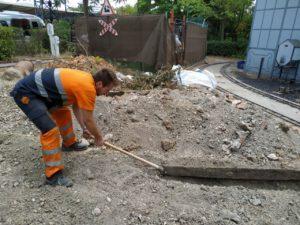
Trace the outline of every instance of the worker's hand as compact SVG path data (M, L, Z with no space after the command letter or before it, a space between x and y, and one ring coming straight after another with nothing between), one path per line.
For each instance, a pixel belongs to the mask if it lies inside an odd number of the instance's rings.
M94 141L95 146L99 146L99 147L103 145L104 145L104 141L102 137L100 138L95 138Z
M93 137L91 133L86 129L84 129L83 132L82 136L84 137L82 138L88 139L92 139Z

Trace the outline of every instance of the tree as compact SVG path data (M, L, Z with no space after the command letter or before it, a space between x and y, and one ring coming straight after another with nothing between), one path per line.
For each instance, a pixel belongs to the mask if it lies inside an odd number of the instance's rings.
M230 30L234 33L236 33L238 27L241 22L244 18L248 11L249 12L252 5L252 0L225 0L227 1L221 0L206 0L206 4L212 9L213 13L212 13L210 18L214 19L215 20L219 23L219 35L221 40L224 40L225 34L225 30L229 25L229 30Z
M116 8L116 11L118 15L136 15L137 13L137 9L136 5L134 6L128 5L124 5L126 6L123 6Z
M181 8L182 8L184 12L186 12L187 17L195 17L200 16L204 18L207 18L212 16L213 14L211 7L202 0L180 0L179 3L181 4Z
M88 16L89 12L88 6L89 2L88 0L83 0L83 4L82 2L83 6L83 8L84 16Z
M184 15L189 18L196 17L201 17L206 19L213 26L209 28L214 32L212 33L218 32L219 40L224 40L225 36L225 31L230 33L232 39L236 40L238 31L240 32L240 29L246 29L249 34L249 20L251 24L252 12L251 8L254 0L157 0L153 1L147 0L138 0L137 5L139 13L148 13L153 14L169 12L172 9L174 9L175 17L180 18Z
M137 2L137 6L139 14L146 14L144 13L151 14L158 14L168 12L175 6L177 7L178 4L177 1L171 0L158 0L154 1L146 0L138 0Z

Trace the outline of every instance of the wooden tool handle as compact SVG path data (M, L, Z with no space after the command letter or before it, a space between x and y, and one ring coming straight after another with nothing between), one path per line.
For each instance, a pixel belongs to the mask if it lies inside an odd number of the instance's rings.
M163 171L163 168L160 166L156 164L146 160L142 158L131 153L124 150L123 149L113 145L114 144L107 143L109 142L104 142L104 145L108 147L110 147L125 154L134 158L138 160L155 168L161 171Z

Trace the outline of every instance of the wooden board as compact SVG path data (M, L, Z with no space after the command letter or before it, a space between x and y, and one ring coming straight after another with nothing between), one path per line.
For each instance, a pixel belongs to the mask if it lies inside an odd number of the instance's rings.
M241 166L235 164L223 162L220 163L216 162L211 163L211 162L198 161L193 160L188 162L186 161L181 161L177 160L177 162L170 162L163 164L165 175L171 176L182 177L207 178L216 179L222 179L245 180L253 180L280 181L284 181L291 180L300 181L300 168L296 167L284 168L265 168L254 166L245 167L245 165Z

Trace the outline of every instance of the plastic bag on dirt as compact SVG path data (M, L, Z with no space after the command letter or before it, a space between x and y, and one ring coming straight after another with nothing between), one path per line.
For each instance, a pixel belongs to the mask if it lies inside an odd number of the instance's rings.
M125 81L132 81L133 80L133 76L129 75L124 75L124 74L120 72L116 72L117 79L122 82Z
M184 70L178 65L174 66L173 66L172 70L176 70L176 77L179 84L179 85L190 86L195 86L200 85L205 86L211 89L215 89L217 86L217 82L213 74L210 72L206 70L202 70L200 69L195 71L189 70Z

